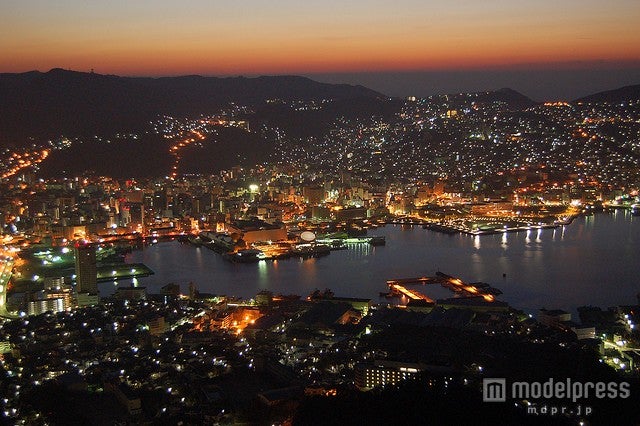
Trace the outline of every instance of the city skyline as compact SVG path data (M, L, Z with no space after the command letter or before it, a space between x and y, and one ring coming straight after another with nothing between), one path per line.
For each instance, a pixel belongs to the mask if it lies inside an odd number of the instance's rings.
M111 3L107 6L69 1L55 3L31 1L8 3L4 8L1 38L6 60L0 67L1 72L23 72L36 69L43 71L56 67L130 76L222 75L303 74L325 81L363 84L392 96L416 95L420 96L450 91L481 90L510 86L536 99L567 98L589 94L592 88L604 90L635 83L640 79L640 36L635 30L640 8L632 1L600 2L502 2L450 5L439 2L401 1L392 8L381 2L364 2L309 4L251 2L221 7L198 1L185 8L174 2Z
M289 424L518 424L607 425L640 424L640 315L640 41L638 0L590 0L384 1L264 2L151 1L3 0L0 20L0 316L0 424Z

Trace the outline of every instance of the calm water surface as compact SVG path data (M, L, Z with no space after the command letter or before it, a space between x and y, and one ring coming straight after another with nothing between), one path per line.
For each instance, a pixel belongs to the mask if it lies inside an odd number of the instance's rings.
M515 307L533 312L541 307L571 309L583 305L609 306L636 303L636 296L640 291L640 218L631 216L628 211L578 218L571 225L560 228L486 236L450 235L424 230L420 227L408 228L390 225L370 231L370 235L385 235L387 246L375 247L363 244L316 259L290 259L249 264L237 264L228 262L211 250L173 242L161 243L130 254L127 262L142 262L155 271L155 275L138 280L139 285L146 286L150 293L157 293L162 286L170 282L180 284L183 293L188 292L188 283L192 280L202 292L250 297L264 289L277 293L306 295L315 289L331 288L338 296L378 298L379 292L386 290L386 279L432 275L438 270L459 277L466 281L484 281L500 289L505 293L500 298ZM421 288L435 297L443 297L446 293L429 288ZM115 287L111 284L103 284L102 291L107 292Z

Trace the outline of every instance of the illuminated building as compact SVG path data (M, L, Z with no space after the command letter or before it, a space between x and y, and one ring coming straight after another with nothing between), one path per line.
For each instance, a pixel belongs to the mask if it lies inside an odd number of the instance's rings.
M55 312L61 312L65 310L65 306L64 299L60 298L47 298L43 299L36 300L27 302L27 315L38 315L50 311Z
M48 311L57 312L68 310L75 306L74 295L70 287L65 288L63 278L57 278L49 281L45 279L45 289L31 295L30 299L27 303L27 313L30 315L37 315Z
M65 281L64 277L45 277L44 280L44 289L47 290L59 290L65 287Z
M145 224L144 221L144 203L128 202L121 208L122 223L126 226L133 232L143 232Z
M287 231L285 226L272 225L266 222L258 220L240 220L231 224L227 224L228 231L231 233L237 233L242 235L242 239L248 244L260 241L279 241L287 239Z
M0 354L10 353L12 351L13 347L9 340L5 341L0 341Z
M79 307L96 305L99 304L100 300L99 295L97 294L82 293L78 293L76 294L77 304Z
M132 287L118 287L115 294L115 297L120 300L146 300L147 296L146 287L136 287L130 286Z
M355 369L355 386L361 390L369 390L378 387L383 387L389 385L396 385L403 381L417 378L421 372L425 371L425 366L421 364L396 362L392 361L376 361L374 365L358 364Z
M571 313L561 310L552 310L540 309L538 313L538 321L542 324L552 327L557 326L563 322L571 321Z
M159 316L150 320L148 324L149 328L149 331L151 335L159 335L164 333L167 329L167 325L163 316Z
M97 283L96 254L95 247L88 245L82 245L78 244L75 248L75 260L76 282L76 289L77 293L87 293L93 295L98 294Z

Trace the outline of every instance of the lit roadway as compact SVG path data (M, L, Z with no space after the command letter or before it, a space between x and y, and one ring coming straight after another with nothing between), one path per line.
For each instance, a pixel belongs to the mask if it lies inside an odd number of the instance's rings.
M50 154L50 149L43 149L45 150L28 151L21 153L14 153L9 157L5 159L0 159L0 179L4 179L12 176L24 169L38 164L45 160Z
M177 177L178 173L179 164L181 160L181 155L179 151L183 148L189 145L194 142L204 140L205 136L200 132L196 130L192 130L190 134L194 137L187 138L177 143L170 148L170 153L174 156L174 160L171 175L172 179L175 179Z
M12 274L12 270L14 263L13 258L10 257L0 256L0 316L7 318L16 318L17 315L8 311L6 307L6 293L8 284Z
M626 351L630 351L635 353L640 356L640 348L636 348L625 346L620 346L616 344L606 340L603 340L604 345L605 347L615 349L622 352Z

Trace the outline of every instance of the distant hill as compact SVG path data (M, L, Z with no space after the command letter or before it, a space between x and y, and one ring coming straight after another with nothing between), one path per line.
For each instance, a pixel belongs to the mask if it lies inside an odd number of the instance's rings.
M304 77L290 76L275 76L251 78L239 77L224 78L193 76L154 78L135 78L53 69L45 73L34 71L17 74L0 74L0 144L19 143L27 137L53 137L61 134L70 135L92 135L119 131L140 129L140 124L162 114L184 116L205 113L213 113L221 106L233 102L246 105L260 104L267 99L297 100L383 98L382 94L361 86L320 83Z
M633 100L640 100L640 85L631 85L612 90L597 93L575 100L576 103L581 102L625 102Z
M507 103L512 108L517 109L530 107L538 103L517 91L510 88L502 88L500 89L484 93L479 93L478 96L479 100L486 102L495 101L501 101Z
M527 108L537 104L538 103L524 95L510 88L502 88L497 90L469 93L462 93L445 95L453 102L458 102L467 103L471 98L474 102L485 103L502 102L508 105L510 108L515 110Z

